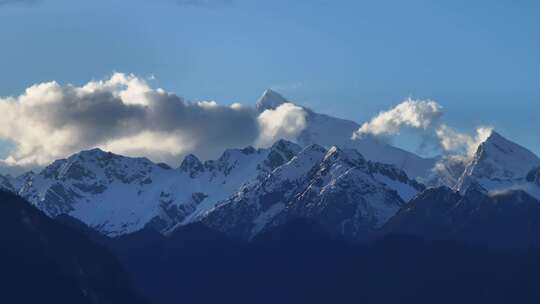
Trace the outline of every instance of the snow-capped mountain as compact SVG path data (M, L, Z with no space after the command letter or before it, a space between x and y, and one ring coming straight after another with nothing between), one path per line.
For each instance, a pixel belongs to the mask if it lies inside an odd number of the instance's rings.
M420 157L415 154L390 145L371 136L367 136L353 140L352 135L361 126L353 121L338 118L323 114L317 113L308 108L302 107L306 113L306 127L297 138L297 142L304 147L314 143L328 148L335 145L344 148L348 148L357 149L366 159L378 162L393 164L406 172L408 176L422 180L426 178L438 159L428 159ZM257 110L261 112L269 109L273 109L284 103L290 102L278 93L268 89L260 98L256 105Z
M428 186L446 185L465 193L472 184L484 189L491 195L520 189L532 196L540 199L540 159L531 152L494 132L478 149L472 160L447 158L425 159L369 137L352 140L351 135L360 126L354 122L320 114L305 107L307 125L297 139L298 144L282 140L267 149L244 148L227 150L216 160L201 161L194 155L187 155L178 168L155 163L145 158L126 157L96 149L81 152L54 162L39 173L29 172L18 177L0 176L0 188L17 193L52 217L67 213L108 236L114 236L129 233L148 226L165 233L179 226L198 221L233 235L249 238L266 229L299 217L313 219L322 224L330 231L350 239L360 239L379 228L405 204L425 188L415 180L429 181ZM259 112L276 108L288 100L268 89L258 101L256 107Z
M250 239L262 231L297 218L306 218L314 220L336 235L352 239L361 239L366 237L368 233L381 226L409 200L425 188L409 178L403 171L394 166L366 161L356 150L332 147L328 150L318 145L309 145L296 155L292 160L275 170L263 180L249 185L201 217L202 222L211 227L237 237Z
M533 168L540 167L540 159L535 154L523 147L515 143L508 140L496 132L494 130L486 141L480 144L473 158L467 165L463 173L457 182L456 189L463 193L468 188L471 183L476 182L489 191L499 191L514 188L523 183L527 175Z
M202 162L195 155L187 155L178 168L174 169L164 164L156 164L145 158L131 158L96 149L81 152L54 162L39 173L30 172L17 178L6 178L6 186L17 192L51 217L67 214L109 236L117 236L150 227L163 232L169 231L180 225L207 219L218 214L216 204L220 203L228 208L248 208L258 213L235 220L234 216L225 220L234 222L255 221L255 227L249 233L255 234L268 224L276 225L293 217L326 217L328 212L337 212L342 214L326 223L334 230L338 224L342 226L338 232L352 238L362 234L368 229L380 226L406 202L423 189L422 185L408 178L406 173L394 166L367 161L356 150L332 148L328 150L318 145L310 145L302 150L298 145L281 139L268 149L247 148L226 150L219 159ZM250 196L248 207L240 201ZM261 194L260 187L266 190ZM315 197L318 202L313 206Z
M201 162L193 155L187 156L178 169L173 169L163 164L156 164L145 158L130 158L96 149L81 152L64 159L55 161L38 174L28 174L18 193L52 217L62 214L69 214L101 232L111 236L132 232L149 225L161 231L165 230L179 223L188 223L199 214L213 207L215 203L226 198L236 191L246 182L267 174L275 168L291 159L300 149L297 145L284 141L279 141L268 149L255 149L251 147L243 149L232 149L225 151L219 159Z

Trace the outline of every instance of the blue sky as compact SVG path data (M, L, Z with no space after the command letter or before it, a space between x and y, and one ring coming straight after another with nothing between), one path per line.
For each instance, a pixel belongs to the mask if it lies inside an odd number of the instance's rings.
M477 125L491 125L506 136L540 154L540 38L540 5L535 1L406 1L281 1L209 0L205 1L143 0L99 0L87 1L35 0L0 4L0 96L19 95L31 84L52 80L62 83L82 84L92 79L103 79L116 71L157 78L150 83L191 99L211 99L223 103L253 103L265 88L272 87L293 100L319 111L361 122L409 97L434 99L445 107L446 121L461 131L472 132ZM395 141L399 145L414 151L413 144L402 138Z

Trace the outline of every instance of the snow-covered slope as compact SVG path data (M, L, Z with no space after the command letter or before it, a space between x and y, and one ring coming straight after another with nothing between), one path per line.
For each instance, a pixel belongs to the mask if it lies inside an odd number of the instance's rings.
M273 170L293 157L301 149L297 145L284 141L279 141L268 149L255 149L251 147L243 149L232 149L225 151L219 159L202 163L193 155L187 156L178 169L173 169L163 164L156 164L145 158L133 158L121 156L95 149L78 153L66 159L57 160L38 174L28 174L18 193L52 217L62 214L69 214L105 234L113 236L136 231L147 225L163 231L179 223L188 223L199 214L213 207L215 203L226 198L239 189L245 182L262 178Z
M116 236L136 231L146 226L165 232L185 224L215 216L216 204L220 203L236 210L247 208L251 214L234 213L224 220L236 223L246 221L253 225L248 231L253 234L265 228L268 224L276 225L292 217L315 217L338 232L352 238L358 237L368 230L381 225L407 201L413 197L424 187L408 178L406 173L394 166L367 161L356 150L332 148L328 150L318 145L310 145L302 150L299 145L281 139L268 149L247 148L226 150L219 159L202 162L194 155L188 155L178 168L174 169L164 164L156 164L145 158L131 158L96 149L81 152L54 162L39 173L30 172L17 178L6 179L6 184L51 217L67 213L108 236ZM332 218L323 219L333 212L341 214Z
M480 144L474 157L466 167L464 172L458 181L456 189L463 193L469 186L472 182L476 182L489 191L502 191L511 188L515 188L519 184L523 183L528 173L534 168L540 166L540 159L535 154L523 147L515 143L508 140L499 134L493 131L486 141Z
M344 148L350 148L357 149L363 156L369 160L385 163L393 164L406 172L408 176L422 180L428 175L430 171L436 163L436 159L426 159L396 147L392 146L373 137L367 136L353 140L352 135L361 126L355 122L318 113L304 107L306 114L306 127L297 138L297 142L304 147L313 144L317 144L325 147L338 146ZM262 111L275 108L281 104L288 102L284 97L273 91L267 90L257 102L257 110Z
M309 145L289 162L274 171L262 181L251 184L201 217L202 222L213 228L241 238L252 238L260 232L295 218L308 218L316 221L334 233L350 239L362 239L371 231L385 223L407 201L424 189L421 185L407 178L406 174L394 166L368 162L355 150L333 147L327 150L320 145Z

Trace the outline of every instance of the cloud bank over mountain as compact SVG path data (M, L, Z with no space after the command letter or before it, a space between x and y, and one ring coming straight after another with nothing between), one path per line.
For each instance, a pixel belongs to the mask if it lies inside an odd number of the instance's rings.
M20 96L0 98L0 112L4 114L0 124L0 138L14 143L15 148L2 162L2 166L21 167L43 166L54 160L85 149L98 147L117 153L133 156L146 156L155 161L161 161L176 165L186 153L194 153L203 158L214 157L227 148L251 145L266 145L282 137L291 139L302 130L305 120L302 108L289 104L284 104L277 108L267 110L259 114L255 109L238 104L220 105L212 101L190 102L173 93L151 88L146 81L133 75L117 73L105 80L89 82L83 86L61 85L54 81L31 86Z
M174 93L151 87L147 81L132 74L115 73L108 79L92 81L80 86L59 84L55 81L37 84L28 88L20 96L0 97L0 111L3 115L0 125L0 140L12 143L13 148L0 162L0 172L16 174L29 169L42 167L55 160L83 150L98 147L108 151L128 156L145 156L156 162L164 162L176 167L185 155L192 153L203 159L216 158L226 149L249 146L268 147L279 139L296 140L308 126L309 110L289 102L271 90L267 90L255 108L236 103L229 105L218 104L214 101L188 101ZM409 98L391 109L381 112L363 125L352 136L354 140L366 136L373 136L387 139L399 135L404 128L418 130L446 155L452 155L465 160L476 151L477 146L489 136L491 129L484 127L478 128L475 134L460 133L447 125L443 120L444 112L441 105L431 100L414 100Z

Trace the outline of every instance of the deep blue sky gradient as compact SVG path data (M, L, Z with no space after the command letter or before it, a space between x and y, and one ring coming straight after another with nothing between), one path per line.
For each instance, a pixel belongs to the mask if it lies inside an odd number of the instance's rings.
M461 131L472 132L477 125L492 125L504 135L540 154L540 1L350 1L218 0L198 1L150 0L94 0L90 1L38 0L0 5L0 96L18 95L31 84L52 80L62 83L82 84L92 79L101 79L116 71L157 77L150 83L191 99L211 99L223 103L253 103L265 88L272 87L291 99L319 111L361 122L409 97L434 99L444 106L447 123ZM412 151L416 147L404 137L395 143Z

